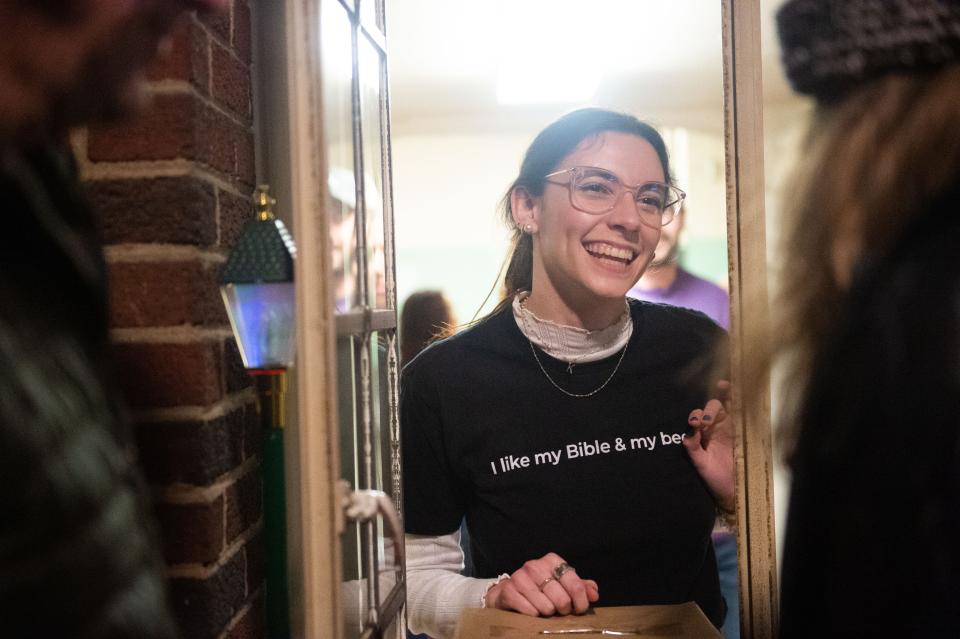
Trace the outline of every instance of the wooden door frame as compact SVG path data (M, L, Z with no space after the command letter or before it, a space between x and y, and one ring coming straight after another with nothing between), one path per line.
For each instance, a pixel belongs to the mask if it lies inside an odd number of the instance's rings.
M768 317L762 99L760 0L723 0L722 21L727 202L728 265L730 283L731 325L732 403L737 425L736 467L737 477L737 535L742 636L751 639L769 639L776 635L778 607L776 544L775 536L769 381L765 385L765 393L742 388L744 348L763 339Z
M323 114L319 31L320 4L314 0L284 0L286 31L291 200L290 205L294 221L293 228L298 247L296 271L298 361L297 366L297 420L288 430L287 476L289 595L292 636L308 639L334 638L342 636L343 618L340 585L342 578L340 535L344 528L343 494L338 482L339 474L335 309L329 237L331 223L325 212L329 196L327 190L326 149L319 114Z
M288 114L289 120L290 201L294 233L300 248L296 265L298 364L296 396L298 417L288 429L287 473L291 624L293 636L309 639L341 637L342 617L339 587L342 577L338 535L343 528L339 474L336 390L336 333L328 238L329 220L322 214L327 197L325 150L321 124L316 115L322 113L318 2L311 0L284 0ZM743 346L761 338L758 328L766 324L766 250L764 202L762 101L759 0L722 0L728 254L731 300L732 403L737 420L737 509L742 637L764 639L775 637L777 613L777 569L774 528L769 393L746 393L740 387Z

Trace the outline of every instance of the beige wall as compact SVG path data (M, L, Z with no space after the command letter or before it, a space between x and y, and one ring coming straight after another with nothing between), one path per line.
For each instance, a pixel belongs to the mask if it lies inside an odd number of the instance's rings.
M477 133L416 132L414 127L407 126L393 137L395 221L396 225L398 298L401 302L412 292L426 288L440 288L452 299L459 321L470 320L493 285L507 249L510 234L498 216L497 205L518 170L523 153L538 129L533 126L529 132ZM689 216L685 233L687 245L709 251L713 263L694 260L703 274L726 285L725 226L723 144L721 135L690 129L664 129L679 185L689 193Z

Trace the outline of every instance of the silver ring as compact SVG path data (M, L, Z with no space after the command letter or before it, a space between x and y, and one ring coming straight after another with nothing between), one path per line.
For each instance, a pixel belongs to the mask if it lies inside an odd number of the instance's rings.
M556 580L560 580L565 572L572 570L574 568L565 562L560 562L553 570L553 575Z
M552 581L556 581L554 577L547 577L547 578L543 580L540 584L537 585L538 589L542 591L544 587L545 586Z

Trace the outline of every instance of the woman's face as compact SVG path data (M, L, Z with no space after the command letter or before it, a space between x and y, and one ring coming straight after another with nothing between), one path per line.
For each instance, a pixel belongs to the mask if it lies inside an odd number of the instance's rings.
M611 211L603 214L589 214L571 206L568 188L565 184L570 178L569 174L556 177L561 184L547 183L541 198L531 198L529 212L533 220L518 220L519 225L532 221L534 241L534 289L551 289L569 303L588 303L599 298L622 298L636 282L651 260L660 235L660 230L643 224L632 196L625 194ZM650 181L665 182L664 170L652 145L641 137L621 132L606 132L586 140L554 167L553 172L579 166L600 167L616 175L625 185L636 185Z

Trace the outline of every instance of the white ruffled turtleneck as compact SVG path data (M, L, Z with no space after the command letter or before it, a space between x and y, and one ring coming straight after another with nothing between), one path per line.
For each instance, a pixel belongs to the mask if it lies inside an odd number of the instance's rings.
M629 307L625 300L624 312L615 323L606 328L594 331L560 324L539 318L526 308L524 303L531 293L527 291L521 291L513 299L512 307L515 320L522 333L535 345L554 358L573 364L597 361L608 357L620 351L630 339L633 329Z

